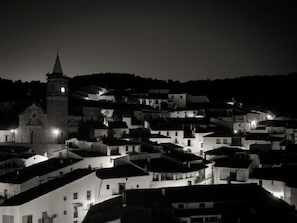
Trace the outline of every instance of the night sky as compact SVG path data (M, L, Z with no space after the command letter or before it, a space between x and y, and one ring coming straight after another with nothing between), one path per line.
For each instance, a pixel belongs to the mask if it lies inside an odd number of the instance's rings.
M0 77L16 80L20 79L25 81L34 80L45 81L46 73L51 72L58 48L64 72L70 76L86 74L112 72L131 73L145 77L185 81L189 80L226 78L250 75L256 75L284 74L297 71L297 8L287 1L267 1L253 0L219 1L203 0L189 1L183 0L177 1L171 0L167 1L141 0L136 1L88 0L53 0L49 1L37 0L3 0L0 7Z

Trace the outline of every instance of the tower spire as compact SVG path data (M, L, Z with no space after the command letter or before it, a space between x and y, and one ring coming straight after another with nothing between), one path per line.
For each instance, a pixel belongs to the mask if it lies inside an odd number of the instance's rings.
M57 55L53 70L53 72L51 73L56 74L63 74L63 72L60 61L59 54L57 51Z

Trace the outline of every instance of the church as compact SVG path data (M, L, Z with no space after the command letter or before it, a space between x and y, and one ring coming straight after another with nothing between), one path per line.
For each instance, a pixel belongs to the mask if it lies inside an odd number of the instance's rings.
M64 75L61 64L60 59L58 53L56 59L52 73L47 74L46 106L46 110L39 106L34 103L26 108L19 116L19 126L16 130L14 134L15 142L19 143L40 144L46 143L50 144L54 144L63 143L68 136L68 83L70 78Z

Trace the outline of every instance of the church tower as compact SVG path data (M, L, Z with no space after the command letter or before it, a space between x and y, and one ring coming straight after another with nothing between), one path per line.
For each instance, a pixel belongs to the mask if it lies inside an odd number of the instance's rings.
M67 139L68 133L68 85L69 77L64 76L61 65L58 53L56 59L52 73L47 74L47 119L49 131L49 138L51 142L56 143L63 143Z

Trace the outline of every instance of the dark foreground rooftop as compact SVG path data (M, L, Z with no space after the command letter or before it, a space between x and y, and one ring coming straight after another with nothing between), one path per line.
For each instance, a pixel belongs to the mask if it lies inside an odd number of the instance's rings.
M255 184L225 184L223 185L200 185L188 187L177 187L167 188L130 190L126 191L126 210L122 222L136 222L141 219L141 222L173 222L180 217L192 217L207 214L218 215L222 216L222 222L232 223L241 222L267 222L271 223L282 222L290 223L297 222L297 216L295 210L285 202L275 197L270 193L261 187ZM180 211L172 206L173 203L180 204L188 203L193 202L200 203L209 202L213 203L213 208L209 209L197 208L197 211L191 211L189 208L188 211Z
M125 164L123 165L116 166L112 168L108 168L100 169L96 171L96 176L101 179L118 178L133 177L138 176L142 176L149 175L142 170L143 169L138 168L131 164Z
M19 170L0 176L0 182L7 183L20 184L25 182L37 176L41 176L54 171L58 170L62 168L73 164L79 161L81 159L65 159L53 158L48 160L47 160Z
M70 183L83 177L93 172L95 170L85 169L77 169L63 176L47 182L31 189L14 196L11 198L6 200L4 203L0 204L0 206L11 206L20 205L30 201L50 192Z

